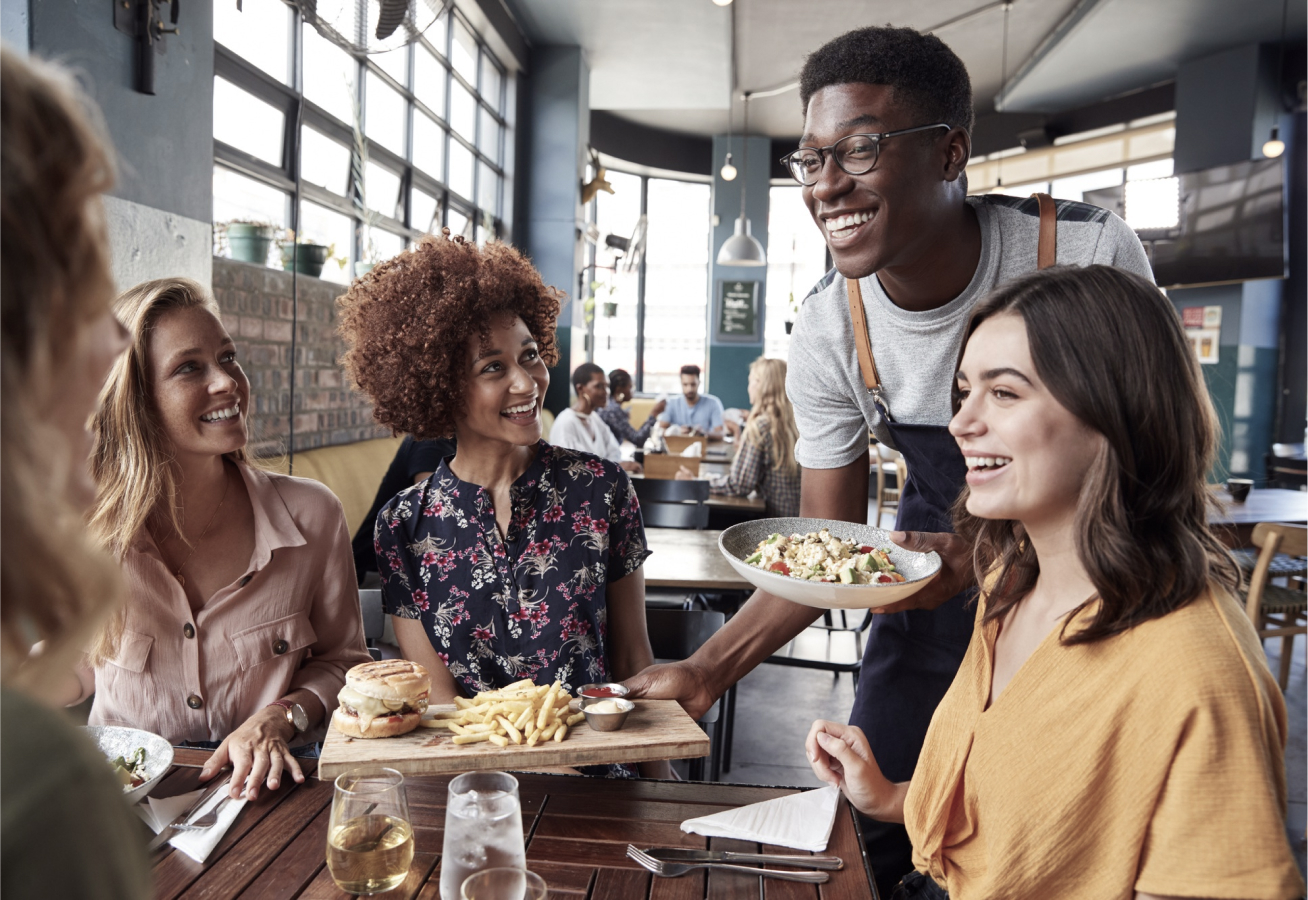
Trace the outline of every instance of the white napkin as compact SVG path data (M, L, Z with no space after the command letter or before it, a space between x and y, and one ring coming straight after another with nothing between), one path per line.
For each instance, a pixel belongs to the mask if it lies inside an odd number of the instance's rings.
M246 799L231 800L219 814L217 822L209 828L198 830L178 830L169 841L171 845L199 863L204 862L244 807ZM204 789L159 800L152 797L136 807L138 814L157 834L194 802ZM229 793L225 787L217 792L190 816L192 821L209 812Z
M826 849L833 826L840 794L837 788L828 786L684 821L680 826L683 832L715 837L724 837L821 853Z
M697 441L686 447L680 454L682 457L697 458L701 457L702 453L702 442Z

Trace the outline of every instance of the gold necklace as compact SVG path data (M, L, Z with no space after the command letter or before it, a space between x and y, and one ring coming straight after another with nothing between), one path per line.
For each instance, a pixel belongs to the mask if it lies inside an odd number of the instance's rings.
M207 523L201 534L191 546L189 551L181 563L172 574L181 587L185 588L186 582L181 572L205 537L216 518L224 503L230 486L230 479L224 465L224 492L217 507Z

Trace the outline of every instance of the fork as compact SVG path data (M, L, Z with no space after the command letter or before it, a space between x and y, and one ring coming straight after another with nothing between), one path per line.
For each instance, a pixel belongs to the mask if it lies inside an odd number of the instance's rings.
M183 823L176 826L177 830L203 830L215 825L221 812L231 800L230 795L226 796L208 812L193 822Z
M829 879L829 873L824 871L810 872L756 868L749 866L719 863L675 863L659 861L629 843L626 855L639 864L656 875L664 877L674 877L682 875L693 869L702 868L737 872L756 876L808 883L826 883Z

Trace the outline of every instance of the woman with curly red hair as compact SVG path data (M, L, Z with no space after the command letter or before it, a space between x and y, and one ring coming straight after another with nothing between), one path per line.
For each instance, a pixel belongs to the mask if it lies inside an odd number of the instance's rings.
M431 702L450 702L455 696L494 689L526 677L543 684L558 679L568 688L629 677L654 662L645 626L643 562L648 555L638 503L626 473L615 463L587 453L554 447L542 440L542 404L558 354L554 337L560 299L523 256L507 245L489 242L483 250L460 238L430 237L357 281L340 301L341 331L350 346L343 363L358 387L372 398L377 421L419 439L456 437L457 449L426 481L400 492L378 514L375 535L384 604L405 657L425 665L432 674ZM641 764L643 775L665 776L666 763Z

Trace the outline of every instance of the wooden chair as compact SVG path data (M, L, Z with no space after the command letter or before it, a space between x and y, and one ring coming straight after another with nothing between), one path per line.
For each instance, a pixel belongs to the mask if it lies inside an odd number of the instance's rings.
M382 651L377 645L384 633L385 619L381 593L381 589L360 589L359 594L365 642L370 654L374 660L382 660Z
M907 479L907 465L902 455L897 454L894 460L896 472L896 488L890 488L886 486L886 472L883 464L884 460L878 454L872 459L875 467L877 495L876 518L872 525L879 528L883 511L897 511L901 494Z
M694 530L703 530L708 526L709 510L705 504L709 497L709 483L704 480L683 480L639 478L632 478L632 483L640 504L643 523L646 528L668 528ZM700 595L664 588L646 587L646 608L674 608L688 610L698 605L708 608L705 599Z
M657 661L677 661L690 657L725 624L726 618L722 612L646 608L647 626L652 651ZM735 684L725 696L719 699L698 722L711 735L711 748L709 758L709 781L719 781L721 777L724 743L730 728L729 718L734 710ZM690 778L697 781L704 780L704 759L690 760Z
M1308 594L1296 589L1271 584L1273 561L1279 552L1294 557L1308 555L1308 527L1274 523L1260 523L1254 529L1252 539L1254 545L1260 549L1258 560L1244 592L1247 612L1261 639L1282 637L1278 683L1283 691L1287 688L1292 658L1294 634L1308 634Z
M825 614L823 624L815 624L806 629L765 661L770 664L806 668L831 672L836 680L841 672L851 673L856 687L863 657L863 637L872 622L871 610L864 612L860 624L850 627L845 610L833 610ZM841 615L841 625L835 625L832 618L834 613Z

